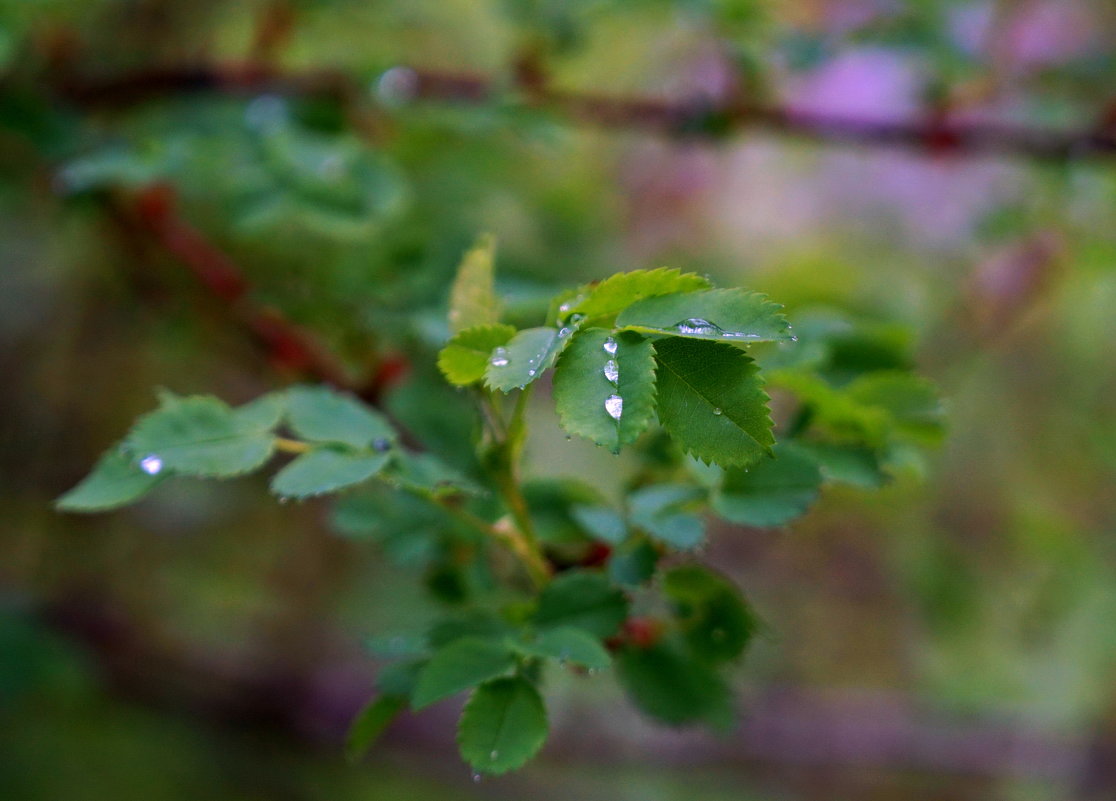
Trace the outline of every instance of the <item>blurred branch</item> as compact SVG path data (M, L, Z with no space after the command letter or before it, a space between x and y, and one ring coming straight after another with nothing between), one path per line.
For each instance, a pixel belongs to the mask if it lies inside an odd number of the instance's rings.
M683 100L612 96L555 89L546 85L544 69L534 63L518 66L511 79L399 66L388 72L390 92L396 102L426 100L471 104L487 104L513 90L518 102L527 107L553 111L573 121L612 128L650 131L672 137L720 137L750 129L825 143L880 147L903 147L935 154L964 156L995 155L1059 162L1095 157L1116 157L1116 134L1107 129L1067 130L1001 123L951 120L948 115L930 110L919 119L873 120L814 112L789 106L736 101L721 105L707 99ZM105 79L63 77L54 83L57 94L74 104L88 108L120 108L171 94L206 92L245 94L272 92L287 95L333 96L349 109L366 109L357 118L366 118L373 102L358 80L334 70L287 72L260 65L215 65L145 70Z

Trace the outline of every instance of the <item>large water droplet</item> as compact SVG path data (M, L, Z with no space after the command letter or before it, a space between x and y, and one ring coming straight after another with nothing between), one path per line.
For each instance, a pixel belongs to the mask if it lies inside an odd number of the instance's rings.
M688 318L675 324L673 328L680 334L704 336L711 336L722 335L725 333L723 329L711 322L703 318Z
M714 407L713 412L714 415L719 416L723 414L723 410L719 407Z
M614 385L618 384L619 371L617 361L610 359L604 364L603 373L607 380Z
M490 364L495 367L506 367L509 363L508 352L506 348L502 347L497 347L494 352L490 360Z
M606 399L604 405L605 409L609 416L616 420L620 420L623 409L623 397L613 394Z
M385 438L378 438L372 443L373 450L381 453L390 450L391 446L391 442Z
M603 348L606 353L610 355L615 355L617 352L618 346L616 342L612 337L608 337L603 345Z
M163 462L161 458L153 453L142 458L139 463L140 468L146 473L153 476L161 472L163 466Z
M562 327L558 333L558 337L563 339L569 337L572 333L572 329L568 327Z

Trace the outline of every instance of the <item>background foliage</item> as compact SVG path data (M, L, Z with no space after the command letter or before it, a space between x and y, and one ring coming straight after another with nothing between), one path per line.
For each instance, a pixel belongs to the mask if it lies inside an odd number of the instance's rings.
M357 798L365 795L836 798L1106 798L1112 794L1113 712L1113 436L1111 166L1112 9L1104 2L685 2L193 3L44 0L0 3L0 318L4 500L0 783L20 797ZM344 382L381 403L440 454L470 448L460 397L435 372L449 280L479 230L495 233L510 319L536 319L556 289L623 270L671 264L763 291L785 303L796 327L856 325L915 361L950 398L950 436L919 483L915 463L878 494L840 488L790 530L714 526L705 556L747 591L766 632L735 679L746 719L728 738L660 731L619 707L620 690L602 677L571 678L551 689L553 742L523 775L474 785L452 754L452 709L436 706L389 731L383 749L357 770L342 764L340 738L376 673L360 643L373 633L417 629L435 610L388 557L420 563L430 538L359 531L359 516L313 504L274 506L257 480L164 488L134 511L89 519L55 516L48 506L152 403L152 388L213 393L238 403L307 376ZM608 452L563 437L547 401L531 408L530 472L540 479L586 478L615 496L615 462ZM351 536L379 539L376 547L332 534L326 515ZM413 532L440 524L403 510Z

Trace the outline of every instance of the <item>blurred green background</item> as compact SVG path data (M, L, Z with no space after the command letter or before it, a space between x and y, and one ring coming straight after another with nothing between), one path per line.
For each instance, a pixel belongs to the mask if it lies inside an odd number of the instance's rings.
M1116 796L1116 227L1116 155L1112 146L1116 3L1080 1L669 0L258 0L0 0L0 717L0 796L6 799L293 799L465 798L708 799L1106 799ZM949 438L931 460L880 492L834 491L790 530L718 529L703 558L733 576L765 620L767 632L739 672L741 725L725 737L659 728L639 719L608 675L564 678L551 689L553 738L538 760L514 776L474 783L454 752L452 702L400 721L365 763L351 768L340 755L346 724L369 694L376 667L361 641L422 625L433 609L402 543L350 542L330 530L328 505L278 506L259 477L220 485L169 484L135 509L90 518L55 514L50 506L165 388L241 402L331 364L443 454L469 448L470 408L433 371L450 277L461 254L482 230L498 236L500 282L525 320L560 286L666 263L767 292L795 313L823 303L897 329L949 401ZM534 412L530 473L615 482L613 456L562 436L544 397ZM797 137L727 109L756 106L807 115L819 137ZM856 146L837 140L846 123L908 125L903 141ZM570 95L647 100L678 112L668 119L567 102ZM1044 155L1018 141L1063 131L1071 147ZM993 125L989 148L950 135L953 126ZM309 356L293 332L313 338L331 358Z

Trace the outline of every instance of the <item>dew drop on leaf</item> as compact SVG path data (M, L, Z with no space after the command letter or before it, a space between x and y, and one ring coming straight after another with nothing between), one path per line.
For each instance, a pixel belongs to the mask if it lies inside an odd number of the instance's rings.
M499 754L498 750L493 749L490 753L489 756L490 760L494 761L498 758Z
M609 382L615 385L618 383L619 372L617 362L610 358L605 364L603 370L603 374Z
M502 347L497 347L494 352L490 360L490 364L495 367L506 367L509 363L508 352L506 348Z
M374 441L372 446L374 451L383 453L391 449L391 445L390 441L384 438L379 438Z
M615 355L617 351L618 347L616 341L612 337L608 337L603 345L603 348L606 353L610 355Z
M719 416L723 414L723 410L719 407L714 407L713 412L713 414Z
M154 476L161 472L163 466L163 462L161 458L154 454L149 454L141 459L139 465L142 470L149 475Z
M619 420L622 414L623 408L623 397L613 394L606 399L604 405L606 411L614 420Z

